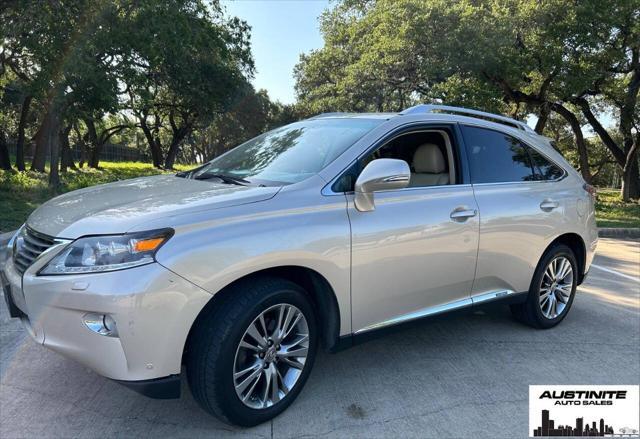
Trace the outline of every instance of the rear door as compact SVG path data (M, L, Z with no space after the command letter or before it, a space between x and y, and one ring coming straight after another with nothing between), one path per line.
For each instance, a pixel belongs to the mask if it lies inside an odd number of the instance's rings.
M471 295L475 298L489 298L494 296L528 291L533 273L541 255L548 244L562 228L566 203L564 196L556 191L554 180L562 179L564 172L516 138L503 132L476 126L461 125L467 154L474 193L480 212L480 237L476 275ZM532 161L531 153L537 154Z

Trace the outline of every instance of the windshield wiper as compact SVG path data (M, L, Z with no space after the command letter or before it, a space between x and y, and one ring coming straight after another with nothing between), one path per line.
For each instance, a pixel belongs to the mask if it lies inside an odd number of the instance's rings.
M227 184L233 184L246 186L252 183L240 177L237 177L224 174L212 173L206 173L205 173L192 177L197 180L206 180L214 178L218 178Z

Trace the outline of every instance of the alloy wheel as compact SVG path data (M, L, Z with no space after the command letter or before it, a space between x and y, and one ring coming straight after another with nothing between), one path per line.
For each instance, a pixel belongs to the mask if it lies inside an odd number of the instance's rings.
M270 307L257 316L247 328L238 345L234 361L233 379L237 396L245 405L254 409L264 409L274 405L287 396L299 379L305 366L309 348L309 326L303 313L293 305L282 303Z
M548 319L554 319L561 315L565 309L571 297L574 276L571 262L565 256L558 256L551 261L545 270L541 284L539 295L539 302L541 311L544 317Z

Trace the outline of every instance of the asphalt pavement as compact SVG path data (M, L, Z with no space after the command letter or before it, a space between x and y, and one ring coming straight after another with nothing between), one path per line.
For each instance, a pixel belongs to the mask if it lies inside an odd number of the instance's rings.
M320 354L307 385L295 403L275 420L251 429L234 428L219 422L202 411L194 402L184 382L182 399L177 400L152 400L139 395L94 373L85 367L37 345L26 335L18 320L9 318L5 305L0 303L0 437L199 437L237 436L242 437L463 437L528 437L528 385L533 384L639 384L640 373L640 240L601 239L595 261L587 280L579 289L572 310L562 324L551 330L533 330L514 321L505 305L411 326L336 354Z

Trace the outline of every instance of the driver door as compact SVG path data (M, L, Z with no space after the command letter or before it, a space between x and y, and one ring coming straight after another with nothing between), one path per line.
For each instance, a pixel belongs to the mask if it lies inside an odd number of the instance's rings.
M414 319L471 303L470 296L475 273L479 234L479 216L471 185L462 182L458 156L451 131L442 131L448 171L452 179L441 185L443 179L425 175L428 186L422 186L418 183L403 189L374 192L375 210L362 212L355 207L353 194L347 194L348 208L352 237L352 326L354 334ZM386 144L374 153L374 158L399 158L409 162L414 182L415 163L410 162L420 143L438 141L432 136L405 142L396 142L393 148L384 151ZM417 183L425 178L415 178Z

